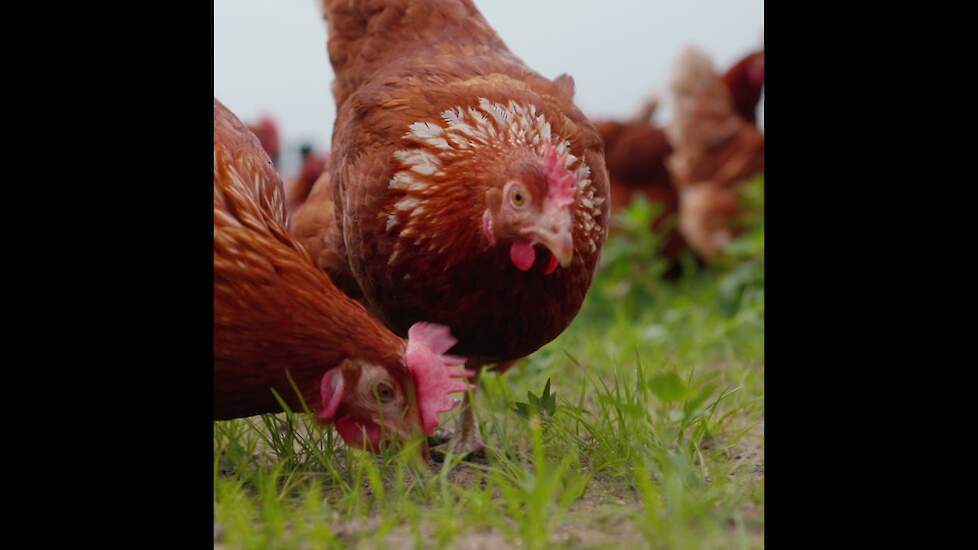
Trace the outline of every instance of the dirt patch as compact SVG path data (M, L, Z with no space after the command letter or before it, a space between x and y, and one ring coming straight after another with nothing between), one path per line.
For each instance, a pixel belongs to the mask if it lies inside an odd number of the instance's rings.
M736 444L727 449L727 457L734 465L731 475L751 475L751 482L760 482L764 476L764 423L762 419L756 427L747 432Z
M448 547L458 550L489 550L521 548L523 546L509 541L500 531L493 529L488 530L475 530L459 535L449 543ZM404 549L427 548L434 539L431 529L426 526L421 528L423 544L416 545L416 539L409 529L402 527L395 528L385 540L385 549ZM362 544L358 547L367 548L375 548L371 545Z
M634 515L639 509L626 505L615 505L595 507L583 503L579 511L570 512L563 523L554 529L551 539L552 543L572 548L635 547L642 546L643 536L635 521Z
M372 536L381 528L381 520L375 516L368 518L355 518L339 522L334 525L334 533L350 547L358 549L375 549L378 541ZM412 527L404 525L395 526L384 538L383 547L387 550L409 549L430 547L437 538L434 525L427 521L422 521L416 533ZM449 543L449 547L456 549L471 550L520 548L506 538L504 534L495 529L475 529L471 531L460 534Z
M636 524L618 510L596 515L583 515L570 517L551 532L550 543L552 547L571 548L639 547L642 543L642 535ZM457 536L448 543L449 548L461 550L490 550L517 549L525 547L520 540L511 540L497 528L471 530ZM416 534L406 526L395 527L386 537L382 546L389 550L424 548L430 547L435 539L435 533L430 525L419 526L422 543L418 544ZM367 520L351 525L337 526L337 533L353 548L361 549L376 548L376 540L363 535L372 534L380 522Z

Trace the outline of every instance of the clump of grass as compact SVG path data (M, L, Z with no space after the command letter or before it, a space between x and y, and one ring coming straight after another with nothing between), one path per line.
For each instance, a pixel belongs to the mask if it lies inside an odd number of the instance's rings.
M668 547L761 547L764 509L760 432L763 414L763 177L746 187L745 195L755 214L719 264L685 271L679 282L663 282L655 252L656 238L641 230L656 212L651 205L638 202L624 215L630 226L606 245L602 269L578 318L564 334L505 375L483 372L475 397L488 450L486 463L467 462L449 453L441 464L420 464L415 440L403 449L387 449L379 457L346 448L331 429L323 430L310 415L294 412L215 423L215 517L223 531L222 544L234 548L388 547L447 548L467 537L484 537L530 548L590 545Z

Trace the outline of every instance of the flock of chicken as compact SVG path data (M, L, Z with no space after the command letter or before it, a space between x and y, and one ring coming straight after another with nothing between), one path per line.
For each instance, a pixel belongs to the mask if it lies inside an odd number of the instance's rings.
M463 403L459 427L444 447L465 454L484 446L467 392L482 366L503 371L557 337L577 315L594 275L613 212L640 191L682 213L672 254L688 244L706 259L716 254L731 235L737 184L763 167L763 137L752 121L763 80L763 54L746 59L721 79L698 51L687 51L672 90L677 99L675 120L664 132L650 123L653 105L633 121L591 123L573 103L574 80L566 74L550 81L530 69L508 49L470 0L323 0L337 114L329 157L307 153L303 174L286 190L275 168L278 132L266 122L250 130L215 98L214 169L214 362L216 419L225 419L281 411L278 395L294 410L310 409L322 422L332 424L348 445L378 451L385 442L434 433L441 414Z

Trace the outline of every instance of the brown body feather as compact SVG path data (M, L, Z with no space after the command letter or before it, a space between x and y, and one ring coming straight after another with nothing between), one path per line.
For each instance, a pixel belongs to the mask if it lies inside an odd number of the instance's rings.
M309 193L296 208L291 218L290 232L296 240L300 242L318 267L324 270L334 284L351 298L362 299L362 294L356 281L351 275L343 243L340 224L336 223L336 214L328 171L320 175Z
M469 356L475 362L496 362L525 357L560 334L576 315L588 290L607 231L608 184L600 136L572 102L573 80L563 75L552 82L531 70L512 54L469 0L325 0L330 56L337 77L333 87L338 108L329 173L350 278L356 281L369 307L401 335L415 321L425 319L448 325L460 342L452 351ZM479 228L491 179L533 163L528 152L496 143L465 159L443 164L427 181L430 188L413 194L391 183L397 172L410 166L394 153L419 146L407 138L412 123L445 124L444 112L459 108L464 118L484 100L496 105L519 104L546 118L554 135L569 141L569 151L590 169L591 187L575 197L572 264L547 276L542 273L548 255L538 256L535 267L526 272L515 269L504 246L490 246ZM424 213L407 209L406 197L417 197ZM432 143L418 147L433 155L444 154ZM413 213L410 237L404 228Z
M332 285L326 275L312 263L307 253L287 232L282 183L258 141L233 114L215 99L214 172L214 353L215 417L221 420L282 410L269 389L274 388L295 411L302 408L288 380L288 370L310 409L319 409L319 383L325 372L351 357L402 371L403 342Z

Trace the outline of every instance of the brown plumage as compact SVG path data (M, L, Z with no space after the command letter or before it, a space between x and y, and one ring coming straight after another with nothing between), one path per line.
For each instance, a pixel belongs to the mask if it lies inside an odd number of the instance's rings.
M693 248L705 259L715 258L735 234L734 220L739 212L737 187L752 176L764 170L764 137L753 124L741 117L735 108L731 93L714 69L708 57L700 51L690 48L679 59L671 87L675 100L674 119L666 131L674 150L667 163L673 181L680 192L680 231Z
M576 315L588 289L607 230L608 186L600 138L592 125L573 104L573 81L567 74L551 81L530 70L508 49L469 0L325 0L330 58L337 78L332 85L338 110L329 171L346 262L329 271L338 280L355 279L368 306L400 334L421 317L447 325L460 340L455 352L470 356L474 365L524 358L560 334ZM513 212L521 208L539 215L536 227Z
M302 410L301 401L288 380L290 374L307 406L324 421L333 422L345 440L353 445L379 448L380 429L404 438L420 427L433 430L431 416L445 409L445 394L465 388L447 382L449 363L459 363L441 355L454 341L445 329L422 324L422 329L413 328L412 340L406 343L332 285L322 270L315 266L302 246L287 234L282 183L256 137L215 98L214 103L214 351L215 418L224 419L281 411L271 389L275 389L293 410Z
M574 79L564 74L551 81L529 69L510 51L469 0L324 0L337 111L328 173L299 210L290 230L318 250L317 261L341 287L358 297L399 335L422 317L449 326L460 342L453 350L468 357L468 365L475 367L495 363L501 371L558 336L577 315L591 282L608 228L608 183L600 137L573 102ZM449 445L460 453L483 447L473 412L466 406L460 431ZM330 207L335 209L334 217L302 211ZM329 191L313 200L321 183ZM333 222L336 228L313 226Z
M329 273L332 281L338 288L352 298L362 301L362 293L357 282L350 273L342 239L341 226L335 221L336 211L334 205L328 170L321 174L307 195L298 199L290 220L290 232L295 239L300 242L318 267Z

